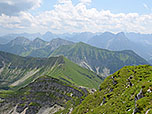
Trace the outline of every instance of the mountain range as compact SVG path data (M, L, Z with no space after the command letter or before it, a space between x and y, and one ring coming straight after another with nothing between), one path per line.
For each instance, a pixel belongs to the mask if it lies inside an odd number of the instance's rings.
M98 74L105 75L102 73L109 74L113 73L116 71L123 67L123 66L132 65L148 64L148 62L142 58L132 51L128 50L120 51L111 51L104 49L94 47L89 45L82 42L78 43L71 45L62 46L53 51L51 55L50 56L64 55L66 57L72 61L78 64L83 67L88 68L88 69L93 71L97 73ZM108 72L105 72L106 71Z
M7 44L0 45L0 51L3 51L15 54L22 56L43 57L49 57L54 56L63 55L75 63L79 65L95 72L100 75L105 76L109 75L109 74L113 73L121 68L126 65L132 65L149 64L147 61L142 58L132 51L127 50L123 51L111 51L104 49L94 47L89 45L82 42L77 43L73 43L73 42L61 39L60 38L54 39L49 42L43 41L42 39L38 38L34 39L36 40L31 41L26 38L22 37L17 37L17 38L11 41Z
M114 34L109 32L101 33L92 33L86 32L82 33L62 34L55 34L48 32L42 35L38 33L34 34L29 34L25 33L8 35L0 38L0 114L86 114L141 114L152 114L152 66L148 65L151 60L151 35L132 33L122 33Z
M146 38L148 39L144 38L143 39L144 35L141 37L135 38L136 34L134 33L135 35L130 34L132 33L128 33L125 35L126 34L122 32L117 34L113 34L109 32L106 32L100 35L95 36L88 41L87 43L94 46L105 49L107 49L115 51L128 50L132 50L142 57L146 59L146 60L150 62L151 61L152 53L152 45L150 44L152 37ZM137 39L135 40L132 39Z
M0 47L0 51L3 51L15 54L22 56L26 56L41 57L48 57L51 52L60 46L65 45L73 44L73 42L64 40L59 38L51 40L50 42L47 42L39 38L37 38L32 41L24 37L18 37L6 44L1 44Z
M73 33L55 34L50 32L46 32L45 34L36 33L32 34L27 33L15 34L10 34L3 36L0 37L0 44L6 44L17 37L25 37L31 40L33 40L38 37L43 40L49 42L54 39L59 38L74 42L83 42L99 48L107 49L115 51L128 50L132 50L136 52L139 55L151 63L152 59L152 42L152 35L150 34L143 34L131 32L132 33L125 33L121 32L116 34L108 32L100 33L83 32L81 33Z

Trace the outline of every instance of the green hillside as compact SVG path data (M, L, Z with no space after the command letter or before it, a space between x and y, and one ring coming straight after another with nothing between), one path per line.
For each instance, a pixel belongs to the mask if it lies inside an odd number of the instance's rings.
M85 114L83 113L92 114L152 114L152 66L145 65L141 65L139 66L127 66L118 71L105 79L104 81L100 86L100 90L86 97L82 104L75 108L72 114Z
M64 57L65 64L59 64L58 66L54 67L55 68L51 71L47 73L47 75L52 77L61 79L67 82L72 84L80 86L79 85L86 87L95 88L97 89L100 83L101 81L102 83L103 78L94 73L93 72L79 66L75 64L69 60L65 58Z
M142 58L132 51L127 50L123 51L111 51L94 47L91 46L81 42L79 43L71 45L63 46L62 46L55 50L50 56L63 55L72 61L78 64L83 67L87 68L93 71L94 71L99 74L103 74L105 68L106 69L111 71L108 73L113 73L123 67L123 66L132 65L148 64L148 62Z
M102 78L98 76L98 75L94 73L75 64L69 60L63 57L64 56L45 58L38 58L26 57L22 57L4 52L0 52L0 82L1 80L0 87L2 89L17 88L25 85L29 83L35 79L39 77L44 75L60 79L61 80L70 84L74 84L74 85L87 87L92 88L98 88L98 85L102 82Z

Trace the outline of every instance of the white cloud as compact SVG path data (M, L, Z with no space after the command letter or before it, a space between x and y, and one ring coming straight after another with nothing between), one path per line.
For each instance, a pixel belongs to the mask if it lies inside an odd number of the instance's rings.
M13 15L18 15L20 12L29 10L30 9L34 9L40 7L40 5L42 1L40 0L0 0L0 15L1 15L3 14L12 16Z
M33 16L33 15L27 12L21 12L19 16L8 16L3 14L0 18L0 27L2 27L8 30L12 30L27 32L42 32L51 31L56 33L73 32L87 32L85 31L92 32L103 32L105 31L118 32L122 31L127 32L135 32L148 33L152 33L152 28L151 30L152 22L152 14L139 15L138 13L127 13L129 14L121 13L115 14L108 10L104 10L98 11L97 9L93 8L87 8L86 4L82 4L82 2L78 3L77 5L73 5L71 0L59 0L58 4L55 5L53 10L43 12L37 16Z

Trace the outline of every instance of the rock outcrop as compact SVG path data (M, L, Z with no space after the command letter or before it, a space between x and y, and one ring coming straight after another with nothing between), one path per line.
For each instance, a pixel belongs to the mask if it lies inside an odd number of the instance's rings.
M72 86L58 80L58 79L47 77L42 77L38 79L31 83L27 86L12 94L14 95L10 96L9 97L4 99L3 103L0 103L2 107L3 106L9 103L10 103L14 106L17 105L16 110L14 110L18 113L22 113L26 108L26 114L35 114L39 112L39 111L42 107L49 108L53 107L55 105L62 106L60 107L66 108L66 103L69 101L71 101L71 105L75 105L76 102L79 103L84 99L82 98L88 94L87 90L83 88L83 89Z

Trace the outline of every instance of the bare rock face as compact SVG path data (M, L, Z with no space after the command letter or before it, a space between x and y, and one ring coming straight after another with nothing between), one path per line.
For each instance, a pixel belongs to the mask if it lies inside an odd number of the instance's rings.
M137 104L136 106L136 101L142 98L143 98L143 93L142 88L139 93L138 93L136 97L135 95L135 108L132 114L136 114L138 111Z
M143 99L143 95L142 88L139 93L137 95L137 100L141 99L142 97Z

